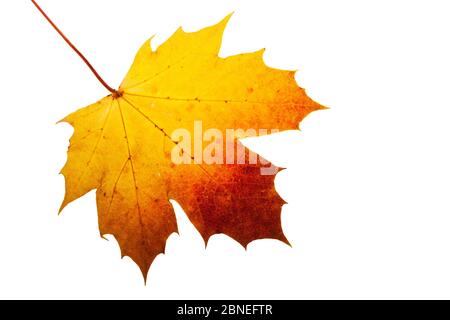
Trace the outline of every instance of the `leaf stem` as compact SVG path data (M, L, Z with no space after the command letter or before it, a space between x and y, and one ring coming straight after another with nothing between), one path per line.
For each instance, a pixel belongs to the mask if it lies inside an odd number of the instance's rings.
M55 24L38 4L35 0L31 0L34 5L51 25L65 41L77 54L89 68L102 85L115 96L119 95L118 91L114 89L106 83L96 70L88 60L64 34Z

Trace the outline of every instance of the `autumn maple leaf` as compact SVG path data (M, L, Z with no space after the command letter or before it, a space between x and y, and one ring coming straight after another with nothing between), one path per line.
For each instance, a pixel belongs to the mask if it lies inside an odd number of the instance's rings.
M70 141L67 163L61 171L65 178L66 192L61 209L92 190L96 190L100 234L113 234L121 247L122 256L129 256L138 264L145 278L151 264L157 255L164 252L167 238L178 229L171 198L178 201L206 242L212 235L220 233L226 234L245 246L253 240L267 238L288 242L282 231L280 215L284 202L274 190L274 174L263 174L262 170L272 165L263 160L257 162L237 161L238 154L244 150L238 139L247 136L251 130L265 134L262 129L296 130L300 121L311 112L324 108L309 98L294 80L295 72L278 70L267 67L263 61L263 51L232 56L225 58L218 57L223 33L230 16L214 26L192 33L186 33L181 28L156 50L152 50L150 38L139 50L132 66L119 88L115 90L106 84L87 61L33 1L54 27L85 61L111 94L97 102L62 119L74 127L74 133ZM198 150L197 142L188 140L189 135L196 136L199 126L202 131L214 130L224 134L210 137L211 159L202 159L205 150ZM243 158L248 160L251 156L247 149Z

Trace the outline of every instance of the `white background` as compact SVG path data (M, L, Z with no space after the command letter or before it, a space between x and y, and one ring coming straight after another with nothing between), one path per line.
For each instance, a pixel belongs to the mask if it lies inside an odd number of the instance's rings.
M99 237L94 192L71 204L58 218L57 213L64 191L63 177L58 174L66 159L66 151L72 128L54 124L67 114L100 99L107 93L78 58L57 35L27 0L0 2L1 51L0 67L0 298L419 298L450 298L450 76L449 1L263 1L107 0L83 1L40 0L41 5L113 86L117 86L128 69L137 50L147 38L156 33L160 44L180 25L190 32L215 23L229 13L235 12L226 30L221 57L266 47L265 62L272 67L299 70L297 80L315 100L332 109L311 114L301 125L302 130L259 139L251 145L277 165L289 168L277 176L276 188L288 203L283 209L283 229L293 248L271 240L253 242L247 251L225 235L214 236L205 251L201 239L180 208L176 206L181 234L169 237L166 255L159 255L152 265L146 287L136 265L128 258L121 260L117 242L111 236L107 242Z

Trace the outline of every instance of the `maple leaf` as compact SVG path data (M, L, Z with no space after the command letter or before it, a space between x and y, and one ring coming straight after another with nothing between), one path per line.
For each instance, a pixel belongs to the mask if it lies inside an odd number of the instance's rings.
M244 148L238 139L246 135L236 135L226 141L216 137L213 146L227 145L226 154L214 148L214 163L199 162L195 142L177 140L170 134L182 128L192 135L196 134L196 124L201 123L202 130L214 129L224 133L231 128L246 130L255 129L297 130L300 121L311 112L324 108L309 98L295 81L295 72L268 68L263 61L263 50L224 58L218 56L224 31L230 15L218 24L193 33L186 33L181 28L156 50L151 49L151 38L139 49L133 64L118 90L110 88L88 63L91 69L112 94L64 118L75 129L69 146L67 162L62 170L65 180L66 193L61 209L92 190L96 190L100 235L111 234L118 240L123 256L129 256L138 264L145 278L151 264L157 255L164 252L167 238L178 229L173 207L168 200L173 199L180 203L190 220L207 242L212 235L222 233L231 237L244 246L254 240L266 238L276 239L288 243L281 226L281 207L285 203L276 192L274 186L274 175L263 175L261 169L268 166L265 160L254 163L236 163L236 154ZM173 161L174 153L181 157L181 164ZM46 16L51 23L70 45L74 47ZM250 157L249 151L245 149L246 160Z

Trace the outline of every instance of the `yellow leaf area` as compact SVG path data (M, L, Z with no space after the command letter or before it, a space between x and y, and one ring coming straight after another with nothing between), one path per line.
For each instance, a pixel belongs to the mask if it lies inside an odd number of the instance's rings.
M262 163L230 163L225 161L209 164L195 161L178 164L173 161L174 148L189 159L194 158L194 143L187 151L180 146L181 141L173 139L172 132L183 128L194 135L194 123L201 122L203 130L216 129L224 133L229 129L272 129L285 130L298 129L299 123L308 113L324 108L310 99L296 83L293 72L271 69L264 64L261 51L222 58L218 57L224 30L230 16L216 25L190 34L180 29L154 52L151 46L151 39L142 46L117 93L106 97L96 103L75 112L62 120L73 126L74 133L70 141L67 162L62 171L66 184L66 194L61 208L92 190L96 189L100 233L114 235L120 246L123 256L129 256L139 265L145 279L151 264L157 255L164 252L167 238L178 229L171 198L178 202L206 242L212 235L222 233L232 237L244 246L256 239L271 238L288 243L281 228L281 208L284 203L274 189L274 175L261 175ZM237 136L224 144L234 143L233 150L242 147Z

